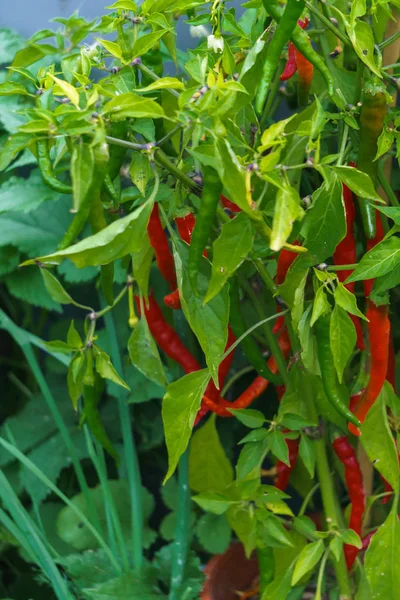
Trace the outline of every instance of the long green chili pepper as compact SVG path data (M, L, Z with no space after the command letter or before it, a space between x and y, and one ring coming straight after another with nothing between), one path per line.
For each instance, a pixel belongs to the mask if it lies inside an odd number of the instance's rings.
M37 156L38 164L44 183L49 187L55 191L64 194L72 194L72 186L66 184L60 181L55 177L52 166L50 156L48 140L38 140L36 145L37 151Z
M107 144L101 143L96 145L93 149L95 161L95 165L91 184L77 212L61 242L58 248L60 250L64 249L71 245L82 230L89 216L91 205L99 195L107 172L107 166L109 157Z
M114 302L114 293L113 289L114 279L114 263L110 263L102 266L101 265L100 284L104 297L110 307ZM93 234L105 229L108 225L104 212L104 209L101 202L100 195L93 199L90 209L89 217L89 221Z
M256 370L258 374L272 383L281 385L283 382L281 377L278 373L274 373L269 367L266 360L263 357L258 346L249 334L241 341L240 345L246 357L250 363ZM239 286L237 281L233 279L230 289L230 325L237 339L246 332L247 327L242 315L241 311L239 293Z
M109 152L108 171L111 181L115 181L114 180L120 172L121 167L127 151L125 147L122 147L115 144L111 144ZM111 128L109 135L115 138L125 140L127 136L127 132L128 128L126 120L112 123Z
M321 73L327 85L329 95L333 95L334 89L334 80L327 66L321 57L313 48L310 43L310 39L308 35L298 27L295 27L291 35L291 40L298 51ZM277 0L263 0L263 4L266 11L270 15L278 22L283 17L284 11Z
M109 174L107 174L104 179L104 184L103 182L104 189L110 197L113 202L113 206L118 206L119 199L118 194L112 182L111 178Z
M285 45L290 38L305 7L305 2L301 0L288 0L283 13L282 18L279 22L272 39L268 47L262 75L256 98L255 108L258 114L262 113L265 102L271 82L279 64L281 55Z
M205 165L203 173L203 186L201 202L194 229L192 234L191 243L189 249L189 256L188 273L190 282L194 291L198 292L198 283L197 281L204 249L208 241L223 188L223 186L216 171L211 167Z
M360 116L360 141L357 165L358 169L369 175L375 187L376 186L378 173L378 162L374 161L377 151L377 142L383 128L386 114L386 96L384 86L380 83L369 82L365 87L363 92L362 105ZM376 219L374 206L364 199L360 197L359 204L365 233L368 239L374 238L376 234Z
M330 315L323 315L317 321L314 326L317 340L317 353L320 367L323 386L326 396L337 412L343 416L348 421L352 423L357 427L360 426L359 420L355 417L346 404L345 394L345 390L344 386L339 384L333 358L332 351L330 345Z

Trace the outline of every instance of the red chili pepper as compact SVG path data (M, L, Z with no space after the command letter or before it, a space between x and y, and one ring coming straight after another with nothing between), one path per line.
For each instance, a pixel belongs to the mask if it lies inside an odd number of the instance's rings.
M367 239L366 247L368 252L376 245L382 241L385 235L382 223L382 220L380 216L380 212L376 210L376 235L371 239ZM371 294L374 282L374 279L369 279L363 281L364 287L364 291L366 298Z
M367 550L370 544L371 540L373 536L377 531L377 529L374 529L365 536L362 540L362 546L361 551L363 551Z
M364 422L367 414L377 398L383 386L386 376L388 367L390 336L390 323L387 305L377 306L370 300L366 316L369 320L368 327L370 345L371 361L371 366L369 382L365 391L359 399L353 412L362 424ZM348 426L350 431L356 435L354 426L350 422Z
M333 261L335 265L353 264L357 262L356 247L353 230L355 217L355 209L352 192L347 186L343 184L343 199L345 208L346 224L346 235L337 246L333 256ZM349 315L353 322L356 330L357 338L357 347L363 352L364 346L363 334L360 319L356 316L351 314ZM343 283L352 273L352 270L338 271L337 274L339 281ZM345 286L354 295L355 283L351 282ZM348 166L355 167L354 163L350 162Z
M242 212L240 211L242 210L238 206L223 195L220 196L220 197L222 205L227 209L234 213Z
M206 395L203 398L204 403L214 412L219 416L228 418L233 416L229 409L247 408L257 398L265 391L269 383L266 379L260 376L257 376L247 389L233 402L229 402L222 398L219 400L218 404ZM279 345L286 359L289 354L290 350L290 341L286 329L281 331L278 339ZM278 373L278 368L276 362L272 355L268 360L268 365L273 373Z
M276 284L280 285L284 282L287 272L297 256L297 254L288 250L282 249L279 254L277 263L276 280ZM274 334L278 333L284 324L284 316L279 316L276 321L272 330ZM277 312L281 312L282 308L277 304ZM293 241L293 245L300 245L297 241Z
M280 77L280 80L283 81L289 80L290 78L294 76L297 71L297 67L295 55L295 48L292 42L289 42L288 47L288 59L283 72Z
M288 447L289 453L289 461L290 465L288 465L283 462L279 460L276 465L277 477L274 484L279 490L284 491L289 483L290 476L296 464L298 456L299 450L299 438L293 439L287 439L286 437L285 441Z
M166 354L180 365L187 374L195 371L201 369L201 366L191 353L185 346L176 332L166 321L160 307L153 296L149 295L148 301L149 305L144 311L149 328L155 340L159 346ZM141 316L140 298L137 295L135 298L138 312Z
M161 273L172 289L176 289L177 284L173 257L169 247L168 240L163 228L162 225L159 214L158 204L156 202L153 207L147 229L150 241L155 253L157 264Z
M180 301L179 290L177 289L165 296L163 300L165 305L172 309L177 310L181 308L181 303Z
M344 435L336 438L333 442L332 446L337 456L344 466L345 474L345 479L351 504L351 509L349 523L349 528L360 536L362 531L362 524L365 507L366 494L363 485L362 473L354 450L349 441L347 436ZM358 551L357 547L345 543L344 548L345 557L348 569L350 570L356 558Z

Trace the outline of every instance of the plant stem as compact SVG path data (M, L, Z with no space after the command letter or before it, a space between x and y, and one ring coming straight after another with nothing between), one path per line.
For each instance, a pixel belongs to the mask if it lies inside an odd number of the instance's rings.
M358 263L354 264L340 265L330 265L326 267L326 271L331 272L349 270L354 270L358 265Z
M199 196L201 195L201 188L184 173L173 164L165 153L162 150L158 149L155 153L155 161L159 164L165 168L178 180L187 188L193 193Z
M310 2L306 0L305 4L308 10L328 29L338 38L345 44L352 47L351 42L348 37L339 30L319 9Z
M278 288L262 262L262 259L254 259L253 263L257 270L264 283L273 296L278 295Z
M30 344L21 344L20 346L24 354L46 402L54 419L72 462L80 488L85 498L88 510L94 525L99 532L101 532L101 527L97 511L94 503L81 465L72 440L67 427L59 410L56 402L41 370L38 362ZM18 342L18 339L14 338Z
M130 491L131 513L132 544L133 564L135 569L139 570L143 564L143 549L142 545L143 531L142 492L141 479L137 454L132 429L130 410L127 401L126 393L118 385L116 391L118 395L118 406L121 424L125 461L128 477L128 482ZM107 334L110 345L110 353L112 361L117 371L124 377L121 356L113 317L111 312L107 312L104 316ZM102 301L102 305L106 304Z
M247 366L242 369L233 375L224 386L221 392L221 396L224 397L226 393L233 384L244 375L255 370L253 366Z
M179 589L184 579L190 536L190 504L191 500L189 484L189 449L188 447L180 459L178 483L179 487L178 496L177 519L177 523L173 553L173 558L171 572L171 578L169 600L180 600L181 596L181 590Z
M379 49L381 50L395 42L400 36L400 30L393 35L387 39L385 40L380 44L379 45Z
M124 296L128 290L128 286L126 285L117 296L115 299L113 304L109 306L107 306L103 309L96 313L96 320L103 316L117 305Z
M285 385L289 383L289 378L287 370L287 365L277 340L275 336L272 332L271 326L267 322L263 324L263 331L267 341L270 350L276 362L279 372ZM260 301L253 289L246 279L241 278L241 284L247 294L251 299L257 312L261 318L265 318L265 313Z
M400 206L400 203L385 176L384 170L382 161L378 163L378 180L382 188L393 206Z
M347 124L345 124L343 130L343 132L339 154L336 165L339 166L343 164L344 157L346 149L347 140L348 138L349 128Z

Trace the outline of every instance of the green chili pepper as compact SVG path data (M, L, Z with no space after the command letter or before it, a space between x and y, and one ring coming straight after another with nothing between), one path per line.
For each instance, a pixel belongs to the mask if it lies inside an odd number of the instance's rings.
M36 145L37 151L37 156L38 164L44 183L49 187L55 191L64 194L72 194L72 186L66 184L60 181L55 177L51 163L48 140L38 140Z
M192 234L191 243L189 249L189 256L188 273L190 282L194 291L198 293L198 285L197 280L204 249L208 241L223 188L223 186L216 171L211 167L205 166L203 172L203 186L201 202L194 229Z
M298 27L295 27L291 35L291 39L294 45L297 49L322 75L327 85L329 95L333 95L334 89L334 83L333 78L327 66L321 57L312 47L310 43L310 39L308 35ZM263 4L266 11L278 22L283 17L284 11L277 0L263 0Z
M108 169L108 173L112 182L117 177L120 172L121 167L126 154L126 148L119 146L115 144L111 144L109 154ZM126 121L120 121L112 123L110 135L115 138L125 140L127 136L127 131L128 127Z
M103 143L98 143L93 149L95 159L92 180L84 199L82 200L81 204L64 237L59 246L59 250L64 249L71 245L82 230L89 216L91 206L95 199L99 197L100 193L107 171L107 166L109 157L107 144Z
M281 376L272 372L261 353L259 348L256 343L249 334L240 343L244 353L249 362L256 370L259 374L270 382L281 385L283 382ZM237 280L233 280L230 289L230 325L237 339L248 329L242 315L240 306L239 291L239 286Z
M102 266L101 267L100 285L105 299L110 307L114 302L114 293L113 289L114 279L114 263L110 263ZM89 218L89 222L93 233L96 233L102 230L108 226L107 220L106 220L103 207L99 196L93 200L90 209Z
M119 197L109 174L107 174L104 179L104 183L103 185L105 190L110 197L113 203L113 205L116 209L118 207L119 199Z
M305 7L305 2L301 0L288 0L283 13L282 18L279 22L272 39L268 46L262 75L256 98L255 108L257 113L261 115L265 102L269 88L280 61L281 55L285 45L289 40Z
M332 351L330 345L330 315L324 315L319 318L315 324L315 332L317 340L317 353L321 374L322 381L325 394L332 405L341 416L358 427L360 424L359 420L355 417L346 404L346 395L345 386L339 383L333 359Z
M378 171L378 162L374 160L377 152L378 146L377 142L383 128L386 114L386 95L384 86L380 83L368 83L364 88L360 118L360 141L357 168L370 176L373 183L376 187ZM376 224L375 207L369 203L366 199L359 198L359 205L365 233L370 240L376 236Z
M262 595L264 591L270 582L273 581L275 573L275 563L274 554L272 546L267 546L263 548L257 548L257 557L259 566L260 576L260 594Z

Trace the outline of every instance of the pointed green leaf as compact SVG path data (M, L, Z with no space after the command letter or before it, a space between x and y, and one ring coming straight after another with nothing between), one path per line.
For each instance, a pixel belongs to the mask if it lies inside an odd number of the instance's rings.
M128 342L128 349L131 360L135 367L139 370L149 379L161 386L165 388L167 384L167 380L158 350L157 346L151 334L147 323L145 319L141 319L134 327Z
M74 325L74 321L72 320L68 331L67 338L67 343L71 346L77 349L81 348L83 344L82 340Z
M355 295L350 292L341 282L338 282L334 293L335 303L347 312L367 321L367 319L357 306L357 301Z
M127 118L160 118L164 116L164 112L161 106L153 100L149 98L145 98L131 92L126 92L116 96L106 104L103 109L103 114L109 114L113 120L124 120Z
M355 168L347 166L334 166L330 168L348 188L361 198L378 201L383 201L376 192L371 178L365 173Z
M371 590L372 598L380 598L383 600L396 600L400 586L400 571L398 567L398 559L400 551L400 525L397 513L397 506L395 502L389 515L386 520L379 528L372 538L368 549L365 556L365 571Z
M393 236L378 244L365 254L351 275L347 279L345 283L379 277L393 270L400 263L400 238Z
M293 224L296 220L300 220L303 216L304 212L300 205L301 199L296 189L292 187L279 188L277 193L275 207L270 244L271 249L275 251L279 251L287 241L292 231Z
M57 95L65 95L71 102L76 108L79 108L79 92L74 86L67 82L56 77L50 72L48 74L53 80L57 85L60 91L59 93L53 92Z
M98 347L94 346L96 353L96 370L101 377L105 379L108 379L130 391L129 387L118 374L113 366L109 357L105 352L101 351Z
M252 428L260 428L266 421L266 420L262 412L254 409L235 409L230 411L235 417L247 427Z
M354 324L348 315L345 310L336 305L332 312L330 323L330 343L333 359L340 383L342 383L344 370L348 363L353 352L357 337Z
M117 43L106 40L96 38L97 41L113 56L120 60L122 60L123 56L122 51L120 47Z
M324 544L322 540L318 540L309 544L303 548L298 557L293 574L292 579L292 585L296 585L297 582L307 573L314 568L321 558L324 552Z

